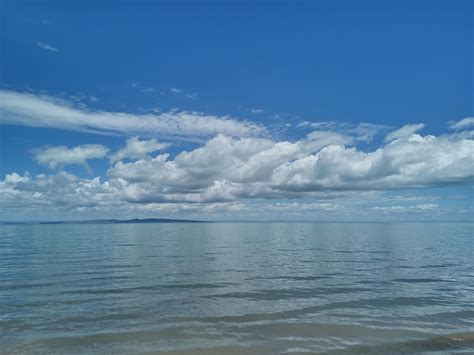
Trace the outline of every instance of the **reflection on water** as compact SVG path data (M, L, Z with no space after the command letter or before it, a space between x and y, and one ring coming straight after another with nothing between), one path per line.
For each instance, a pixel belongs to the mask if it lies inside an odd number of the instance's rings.
M474 224L439 224L255 223L215 223L207 224L37 225L0 225L0 352L122 352L231 353L342 352L378 353L388 351L474 351Z

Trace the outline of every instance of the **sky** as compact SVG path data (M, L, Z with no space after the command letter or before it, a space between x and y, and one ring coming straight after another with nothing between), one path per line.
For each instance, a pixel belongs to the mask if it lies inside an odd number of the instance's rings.
M474 121L473 58L474 10L472 1L321 1L19 1L7 0L0 2L0 221L76 220L106 218L192 218L206 220L385 221L472 221L474 214Z

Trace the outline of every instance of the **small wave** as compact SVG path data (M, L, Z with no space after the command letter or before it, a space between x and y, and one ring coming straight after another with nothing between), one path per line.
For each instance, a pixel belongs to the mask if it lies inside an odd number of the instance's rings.
M398 278L392 280L393 282L404 283L428 283L447 282L451 282L448 280L433 278Z
M287 289L276 290L274 289L246 292L236 292L220 294L216 294L205 297L216 299L221 298L229 298L253 300L268 300L275 301L273 300L304 299L324 295L349 294L354 294L359 292L363 292L368 290L367 288L357 287L319 287L315 288Z
M190 289L211 288L220 288L232 285L232 283L211 284L195 283L197 284L169 284L161 285L158 287L163 288L184 289Z
M55 283L30 283L28 284L13 284L5 286L0 286L0 291L14 290L27 289L33 288L50 287L55 286Z
M144 286L127 287L119 288L94 288L78 289L63 291L62 294L120 294L128 292L141 291L156 291L162 289L212 289L225 287L232 284L228 283L222 284L210 284L196 283L194 284L164 284Z
M143 343L153 343L160 340L164 341L169 339L186 340L194 339L198 336L189 332L189 327L187 333L179 328L172 327L168 328L151 330L143 330L116 332L106 332L90 334L81 334L68 336L52 337L43 338L22 343L16 346L12 349L14 353L23 353L27 352L44 353L47 348L47 353L60 351L60 353L69 352L74 352L92 344L97 348L104 347L104 350L111 346L116 346L120 344ZM221 336L199 332L199 338L203 339L218 340Z
M247 280L280 280L299 281L309 281L326 279L330 279L332 277L326 276L275 276L273 277L255 277L247 278Z
M427 269L438 268L455 267L459 266L459 264L451 263L447 263L443 264L433 264L421 266L420 268Z
M165 320L179 322L188 321L192 321L208 323L217 323L221 322L232 323L241 323L263 321L279 319L290 319L304 315L317 313L322 311L361 308L382 308L405 307L419 307L427 305L440 305L444 303L431 297L394 297L381 299L373 298L369 298L357 300L337 302L300 308L292 310L283 310L278 312L266 313L250 313L239 315L217 316L209 316L205 317L193 316L184 316L172 317ZM218 297L223 295L218 296L214 295L209 297ZM226 297L231 297L228 293Z
M376 354L387 353L391 354L428 352L448 351L448 352L468 350L469 351L474 351L474 332L467 332L463 333L456 333L447 335L437 336L427 339L404 341L380 345L370 346L356 346L341 350L329 352L327 354Z

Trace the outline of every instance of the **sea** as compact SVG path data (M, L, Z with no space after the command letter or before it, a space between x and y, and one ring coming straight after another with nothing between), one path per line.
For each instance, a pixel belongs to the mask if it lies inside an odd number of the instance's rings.
M474 223L159 223L139 224L24 224L0 226L0 353L89 354L304 354L308 353L351 354L411 353L448 354L474 353Z

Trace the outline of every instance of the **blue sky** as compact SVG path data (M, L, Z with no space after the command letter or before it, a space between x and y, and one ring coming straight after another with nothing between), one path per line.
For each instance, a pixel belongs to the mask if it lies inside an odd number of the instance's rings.
M2 215L7 219L80 219L92 217L190 217L212 219L383 220L470 219L473 208L473 94L473 4L468 1L120 1L4 1L1 6L0 49L0 114Z

